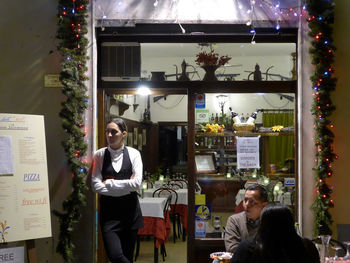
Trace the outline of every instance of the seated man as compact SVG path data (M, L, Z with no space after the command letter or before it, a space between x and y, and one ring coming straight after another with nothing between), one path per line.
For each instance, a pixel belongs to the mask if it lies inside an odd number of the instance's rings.
M260 215L262 210L268 203L268 197L266 189L261 185L256 184L248 187L245 192L245 197L243 203L244 211L240 213L234 214L228 218L225 230L225 246L227 252L234 252L238 245L241 241L247 238L255 235L259 222Z

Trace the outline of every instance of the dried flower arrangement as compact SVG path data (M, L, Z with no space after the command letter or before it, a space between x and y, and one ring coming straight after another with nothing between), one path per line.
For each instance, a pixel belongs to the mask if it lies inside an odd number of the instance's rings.
M232 57L227 56L227 55L219 57L219 54L214 52L214 50L211 50L211 51L207 53L206 51L201 52L195 56L197 57L195 61L197 65L202 66L207 65L211 65L222 66L226 64L231 58Z

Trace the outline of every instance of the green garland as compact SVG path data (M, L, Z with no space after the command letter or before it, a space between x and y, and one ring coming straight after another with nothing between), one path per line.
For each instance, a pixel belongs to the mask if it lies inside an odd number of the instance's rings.
M62 255L63 259L67 262L71 262L75 259L73 253L74 247L72 240L73 225L79 221L81 215L80 212L81 207L86 203L85 195L86 187L85 180L87 173L87 168L85 163L81 159L85 154L87 149L87 145L84 140L85 133L81 130L84 126L84 113L87 107L87 98L86 96L87 88L84 83L88 78L84 75L87 70L86 63L88 59L87 54L86 56L88 41L85 37L87 30L88 0L59 0L58 5L58 24L57 37L60 41L58 49L63 58L61 65L60 79L63 85L62 92L66 96L66 101L62 103L62 108L59 114L62 120L62 125L66 133L66 138L62 143L72 176L72 192L63 203L63 208L64 212L52 211L58 217L60 224L60 231L59 240L56 251Z
M331 100L331 92L335 90L337 80L334 76L334 67L333 69L335 47L332 38L334 19L334 0L307 0L307 7L310 18L307 19L310 31L309 35L312 39L309 52L312 57L312 63L315 67L313 76L310 78L312 82L314 91L313 98L312 113L314 116L314 122L315 136L314 140L316 148L316 164L314 168L316 172L315 180L316 182L316 197L314 202L311 207L315 214L314 231L315 236L322 235L332 235L331 225L333 221L329 209L334 206L331 197L332 189L327 183L327 179L333 175L332 164L337 157L334 153L332 145L335 136L331 130L333 126L330 121L330 117L335 108Z

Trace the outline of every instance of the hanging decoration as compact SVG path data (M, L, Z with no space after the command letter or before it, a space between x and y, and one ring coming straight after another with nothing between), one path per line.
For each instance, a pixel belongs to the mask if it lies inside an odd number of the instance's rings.
M316 197L312 207L315 215L314 232L315 236L322 235L332 235L331 225L333 220L329 211L334 205L331 196L333 187L330 186L327 181L333 175L332 162L339 157L333 151L333 143L334 135L332 131L333 125L330 120L330 117L335 108L331 100L331 92L335 90L337 80L334 76L334 54L335 48L332 36L334 20L334 10L335 0L307 0L307 8L309 15L307 19L310 31L308 35L312 38L309 52L312 58L312 63L314 66L314 73L311 77L314 92L313 95L312 114L314 115L314 122L315 136L314 140L317 151L315 160L316 164L314 168L316 172L315 180L316 182Z
M66 133L66 137L62 144L68 161L68 165L72 176L72 192L63 203L63 212L53 211L54 215L58 217L60 224L60 232L58 244L56 250L63 258L67 262L73 262L74 258L73 254L74 246L72 239L72 233L74 228L74 224L78 222L80 218L80 209L86 202L84 193L87 188L85 183L85 179L87 174L87 167L86 163L82 161L87 149L87 145L84 140L85 133L83 129L84 127L84 113L87 108L88 97L86 96L87 88L83 82L88 79L85 74L87 70L86 63L88 59L87 55L87 49L88 41L85 36L87 32L88 0L58 0L58 22L57 37L60 41L58 45L58 50L62 57L60 79L63 85L62 92L67 99L62 103L62 108L59 114L62 120L62 125Z

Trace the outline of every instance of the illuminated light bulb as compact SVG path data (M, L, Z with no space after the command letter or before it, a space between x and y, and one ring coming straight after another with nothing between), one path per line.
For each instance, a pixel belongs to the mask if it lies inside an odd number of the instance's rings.
M279 8L280 4L279 3L274 6L277 8Z
M251 5L255 5L256 4L255 0L251 0Z
M280 29L280 25L278 23L276 26L276 30L279 30Z
M158 1L156 0L153 5L156 7L158 5Z
M103 15L102 18L105 19L108 17L105 15Z
M238 8L241 9L243 8L242 5L239 4Z
M306 4L305 6L304 4L302 9L305 10L306 10Z
M264 183L267 184L269 183L269 179L267 177L265 180L264 178Z
M250 31L250 34L254 34L255 32L254 28L253 30L252 28Z
M328 43L327 39L325 42L324 40L324 44L328 44Z
M298 16L299 15L295 12L294 11L294 16Z
M322 179L319 179L319 183L322 183Z
M249 21L245 24L248 26L250 26L252 22L250 21Z
M322 195L323 198L327 198L326 197L325 193L324 195Z
M246 14L249 14L253 11L250 9L249 8L246 12L248 13Z
M254 41L251 41L251 44L254 45L256 44L256 41L252 40Z

